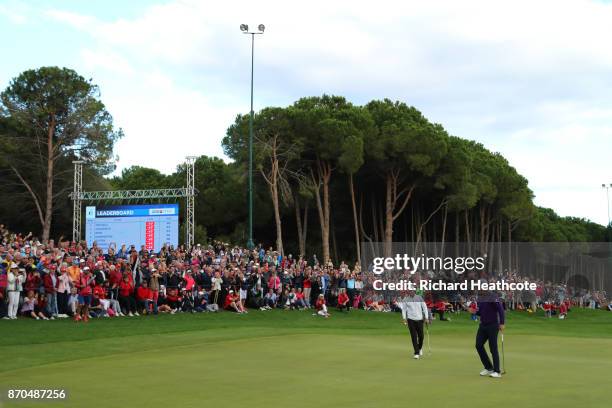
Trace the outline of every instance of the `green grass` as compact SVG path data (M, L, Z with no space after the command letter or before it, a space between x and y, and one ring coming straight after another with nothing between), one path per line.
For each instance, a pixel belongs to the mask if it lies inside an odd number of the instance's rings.
M71 321L0 321L0 389L11 387L65 388L70 395L67 401L43 404L37 402L4 404L4 406L111 407L203 407L207 406L266 407L473 407L606 407L612 399L612 388L607 385L612 367L612 313L574 309L566 321L516 313L509 313L505 338L507 376L499 380L478 377L481 367L473 346L476 326L465 313L449 322L435 322L431 329L432 354L419 361L412 360L409 336L398 314L355 312L334 315L326 320L306 312L289 311L251 312L248 316L225 313L93 320L88 324L77 324Z

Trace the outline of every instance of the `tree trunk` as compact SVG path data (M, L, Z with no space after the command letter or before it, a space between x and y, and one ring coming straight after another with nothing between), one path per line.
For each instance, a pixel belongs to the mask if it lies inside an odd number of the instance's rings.
M455 257L458 257L459 255L460 228L459 223L459 212L457 212L455 216Z
M509 221L507 222L508 242L508 269L509 273L511 271L512 263L512 249L511 247L512 243L511 232L512 234L511 222Z
M304 242L302 239L302 212L300 208L300 203L299 194L296 193L293 198L294 204L293 208L295 209L295 223L297 228L298 238L298 247L299 255L304 255Z
M325 171L323 179L323 204L324 226L322 233L323 243L323 258L326 262L330 260L329 236L330 234L330 205L329 188L329 184L331 173L331 169L329 169L329 165L326 165L327 169Z
M351 199L353 212L354 227L355 231L355 236L356 250L357 260L361 260L360 240L357 213L356 203L355 196L353 178L352 172L349 176L349 186L351 195Z
M371 204L372 222L372 226L374 238L375 242L380 242L379 232L378 225L377 213L376 209L377 207L374 195L371 195Z
M471 256L471 243L470 230L469 215L468 210L465 210L465 224L466 232L465 230L466 238L466 242L467 246L468 256Z
M304 251L303 255L306 256L306 252L305 254L306 248L307 237L308 223L308 211L309 203L307 200L304 207L303 226L303 231L302 242L304 247Z
M445 204L442 229L441 240L440 256L444 259L445 248L445 244L446 230L448 214L448 204Z
M49 239L52 220L53 206L53 195L54 159L53 138L55 131L56 120L54 115L52 115L48 130L47 143L47 164L46 187L46 203L44 221L43 226L42 239L44 243L47 243Z
M386 180L385 217L384 244L384 251L385 257L390 257L392 249L391 247L393 238L393 209L395 205L393 201L392 188L393 190L393 181L389 173Z
M316 179L313 174L313 182L316 184L315 193L321 228L323 263L327 263L330 259L330 248L329 244L330 224L330 199L329 186L332 170L331 165L325 161L319 160L317 162L317 174ZM322 198L320 191L321 186L323 191Z
M385 257L391 256L393 236L393 222L401 215L409 201L415 188L415 183L398 191L401 186L400 173L400 169L393 169L386 172L385 182L386 186L385 211L384 244ZM401 201L401 204L397 203Z
M278 188L277 183L270 186L274 211L275 220L276 228L276 248L278 252L282 255L284 255L283 247L282 232L281 220L280 213L280 209L278 193Z
M370 236L368 236L363 225L363 195L360 194L359 216L359 226L361 234L365 239L369 241L370 245L371 254L375 254L374 245ZM361 259L359 261L361 264Z

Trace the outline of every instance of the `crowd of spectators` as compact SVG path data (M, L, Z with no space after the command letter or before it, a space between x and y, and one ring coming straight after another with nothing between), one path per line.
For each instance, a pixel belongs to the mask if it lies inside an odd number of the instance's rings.
M249 250L220 243L204 247L198 244L188 251L183 247L164 246L157 252L132 245L111 246L105 250L92 243L63 241L43 243L31 235L12 234L0 225L1 242L0 255L0 317L11 320L21 316L44 320L69 317L85 321L93 317L136 316L147 314L189 312L194 313L226 310L245 315L251 309L269 310L274 308L306 310L313 309L313 314L330 317L329 306L346 312L353 308L367 307L361 295L363 288L362 277L358 262L351 268L344 262L335 268L332 264L322 265L315 261L307 262L303 257L281 256L275 250L259 247Z
M165 246L158 251L123 244L119 246L112 244L105 251L96 245L62 240L42 243L32 235L13 234L0 224L0 318L15 319L19 316L41 320L71 317L77 321L87 321L92 317L139 316L144 314L217 312L223 310L245 315L251 309L267 310L278 309L311 310L312 314L329 318L331 307L343 312L359 308L372 311L387 312L398 310L392 297L372 291L369 285L371 277L357 262L351 267L345 261L336 266L329 262L321 265L314 256L309 261L303 257L283 256L271 248L258 247L250 250L217 242L207 246L197 245L192 248ZM605 292L582 292L578 302L575 293L563 285L540 282L532 298L524 294L506 293L500 294L509 309L543 308L549 302L592 307L612 308L605 300ZM448 320L448 311L469 310L474 300L470 293L451 292L443 294L423 293L430 310L441 320Z

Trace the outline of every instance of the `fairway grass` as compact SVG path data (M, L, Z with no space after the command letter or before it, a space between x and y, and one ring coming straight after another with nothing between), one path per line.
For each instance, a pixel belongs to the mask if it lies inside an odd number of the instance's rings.
M46 322L27 320L12 322L0 321L1 344L0 349L0 388L12 387L65 388L69 393L67 401L48 403L4 403L8 407L182 407L233 406L244 407L524 407L610 407L612 400L612 387L608 386L612 365L612 313L576 310L564 321L516 313L509 314L505 342L507 375L500 379L482 378L478 374L481 368L474 346L475 323L465 314L453 317L453 322L435 322L431 329L432 354L413 361L409 336L397 313L367 313L361 311L334 315L329 319L314 317L309 312L288 311L252 312L246 316L227 313L95 320L86 325L67 321Z

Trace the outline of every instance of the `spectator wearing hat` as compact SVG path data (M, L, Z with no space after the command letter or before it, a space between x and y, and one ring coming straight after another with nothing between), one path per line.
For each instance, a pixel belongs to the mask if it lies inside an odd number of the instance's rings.
M230 290L228 294L226 295L224 303L224 310L232 310L240 314L243 313L247 313L241 303L238 295L233 291L235 290Z
M68 268L68 274L70 277L73 284L76 284L80 277L82 272L79 266L79 259L75 257L72 261L72 265Z

